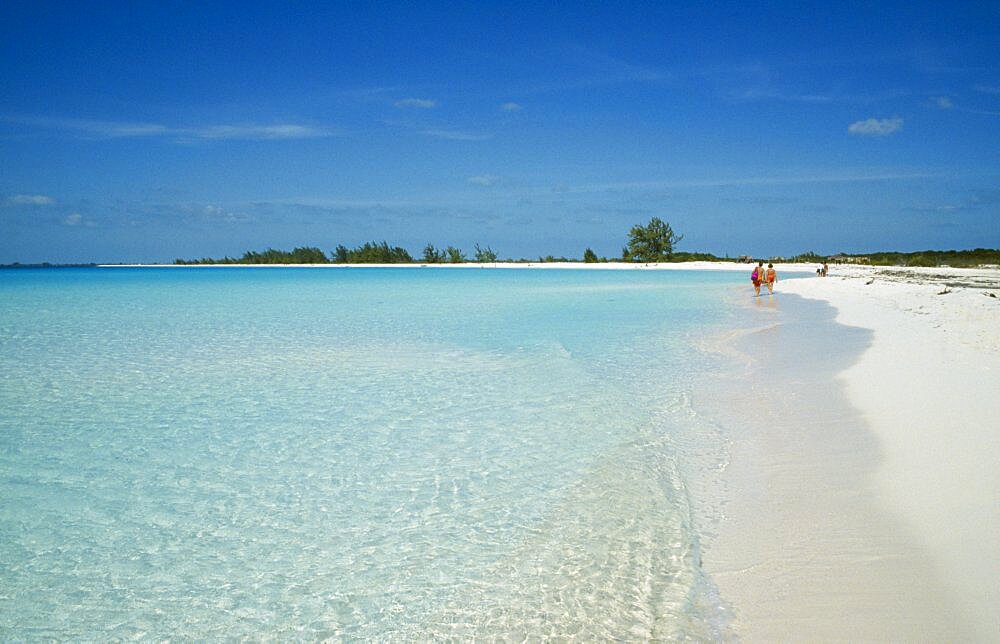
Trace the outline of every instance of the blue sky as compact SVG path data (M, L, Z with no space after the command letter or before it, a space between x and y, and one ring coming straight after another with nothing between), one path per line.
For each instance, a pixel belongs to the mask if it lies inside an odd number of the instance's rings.
M630 226L659 216L685 236L678 250L760 255L1000 247L1000 5L994 2L770 3L391 3L63 3L10 1L0 4L0 262L132 262L243 254L244 250L309 245L325 249L383 239L419 255L424 245L491 246L503 257L581 256L587 246L607 257L619 256Z

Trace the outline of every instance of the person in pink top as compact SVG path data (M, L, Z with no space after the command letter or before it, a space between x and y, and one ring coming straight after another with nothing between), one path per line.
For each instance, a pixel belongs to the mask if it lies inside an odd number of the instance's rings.
M761 285L764 279L764 270L762 262L758 262L758 266L754 268L751 274L751 279L755 292L755 296L759 296L760 294Z

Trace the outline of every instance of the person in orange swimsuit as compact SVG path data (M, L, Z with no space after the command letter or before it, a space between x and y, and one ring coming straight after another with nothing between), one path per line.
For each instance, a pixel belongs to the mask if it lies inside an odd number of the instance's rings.
M773 266L773 264L769 263L768 268L765 274L765 279L769 293L773 295L774 288L774 284L776 280L776 271Z

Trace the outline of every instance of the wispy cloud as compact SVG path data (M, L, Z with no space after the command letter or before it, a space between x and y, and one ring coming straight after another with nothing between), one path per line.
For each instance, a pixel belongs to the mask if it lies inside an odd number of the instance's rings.
M544 94L620 85L658 83L675 79L675 74L656 67L632 63L596 50L575 44L568 44L538 54L537 68L543 73L547 71L552 79L519 89L523 93Z
M477 133L460 131L435 129L433 130L425 130L423 133L428 136L449 140L462 141L482 141L491 139L493 135L484 133Z
M485 187L494 186L501 182L501 177L489 174L483 174L466 178L469 184Z
M524 108L519 104L515 102L506 102L501 105L500 108L501 111L510 112L519 111Z
M811 174L784 176L760 176L727 177L697 179L657 180L566 186L562 185L548 189L549 193L570 194L630 191L652 191L751 186L775 186L838 183L862 183L869 182L928 179L940 176L933 173L921 172L885 172L860 170L855 172L816 172ZM538 194L544 194L546 190L540 190Z
M853 123L848 126L848 132L854 135L869 136L886 136L895 133L902 129L904 122L902 118L894 117L895 118L881 119L871 118Z
M228 223L245 223L252 222L253 218L244 212L240 212L220 206L212 204L208 204L200 207L192 205L191 210L196 214L198 214L208 220L215 221L220 221Z
M354 101L363 102L388 102L389 95L397 95L405 89L399 86L386 86L384 87L368 87L338 91L335 95L339 97Z
M61 118L13 115L2 115L0 120L10 123L45 129L66 130L102 138L136 137L159 136L171 133L171 129L161 124L130 122L118 122L70 118Z
M876 91L857 91L851 82L843 77L844 70L872 63L870 58L855 59L842 57L834 59L810 56L781 61L773 60L760 60L692 66L688 69L678 69L676 73L679 79L712 88L724 100L736 102L776 102L807 105L842 104L871 105L894 99L911 97L912 91L885 86Z
M912 211L924 213L940 213L945 214L949 213L977 211L986 208L995 208L997 204L1000 204L1000 190L980 190L967 197L956 202L940 205L917 206L910 209Z
M568 53L579 62L591 68L602 78L610 82L652 82L666 80L674 76L663 70L648 66L635 64L598 51L579 46L571 46Z
M339 133L334 128L284 123L268 125L249 124L231 125L214 125L191 127L175 127L154 123L105 121L70 118L59 118L28 116L3 115L0 119L5 122L39 128L69 131L100 139L171 137L180 140L217 140L221 139L260 140L302 139L333 136Z
M327 128L320 128L295 124L280 124L276 125L225 125L211 126L189 131L196 137L206 139L234 139L257 140L298 139L333 136L335 132Z
M63 225L71 227L85 227L89 228L96 227L96 223L77 212L75 212L67 215L62 221Z
M789 103L810 103L817 104L834 102L836 100L835 96L820 94L804 94L786 93L771 89L753 88L730 93L730 99L737 101L745 101L749 102L760 101L777 101Z
M51 205L55 203L54 199L50 197L42 195L27 195L21 194L8 197L3 202L9 205Z
M967 107L963 105L956 104L950 97L944 96L940 97L932 97L931 101L933 105L942 110L950 110L972 114L991 116L1000 116L1000 111Z
M394 105L398 108L407 108L430 109L434 108L438 106L438 102L432 99L416 98L407 98L395 102Z

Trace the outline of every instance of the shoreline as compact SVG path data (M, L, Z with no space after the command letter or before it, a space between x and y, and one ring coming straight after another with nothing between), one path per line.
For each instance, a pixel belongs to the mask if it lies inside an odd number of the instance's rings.
M779 281L775 297L754 298L744 313L750 332L734 334L727 348L747 357L748 390L716 410L733 429L730 466L722 477L723 495L728 501L705 557L705 566L734 610L734 634L749 641L818 639L995 641L1000 629L997 612L1000 556L994 535L1000 533L1000 439L997 435L996 402L1000 397L1000 300L1000 271L988 269L891 269L832 266L830 276ZM818 306L827 308L819 317L807 312ZM791 302L785 293L806 298Z
M884 503L898 512L934 557L946 588L958 601L955 619L968 626L977 640L995 640L1000 634L1000 584L1000 551L995 536L1000 533L1000 424L997 405L1000 395L1000 270L899 269L891 271L845 271L839 280L813 278L790 285L789 290L804 297L821 298L836 307L838 324L871 329L874 342L857 363L838 375L852 403L862 411L886 454L875 475L875 492Z

